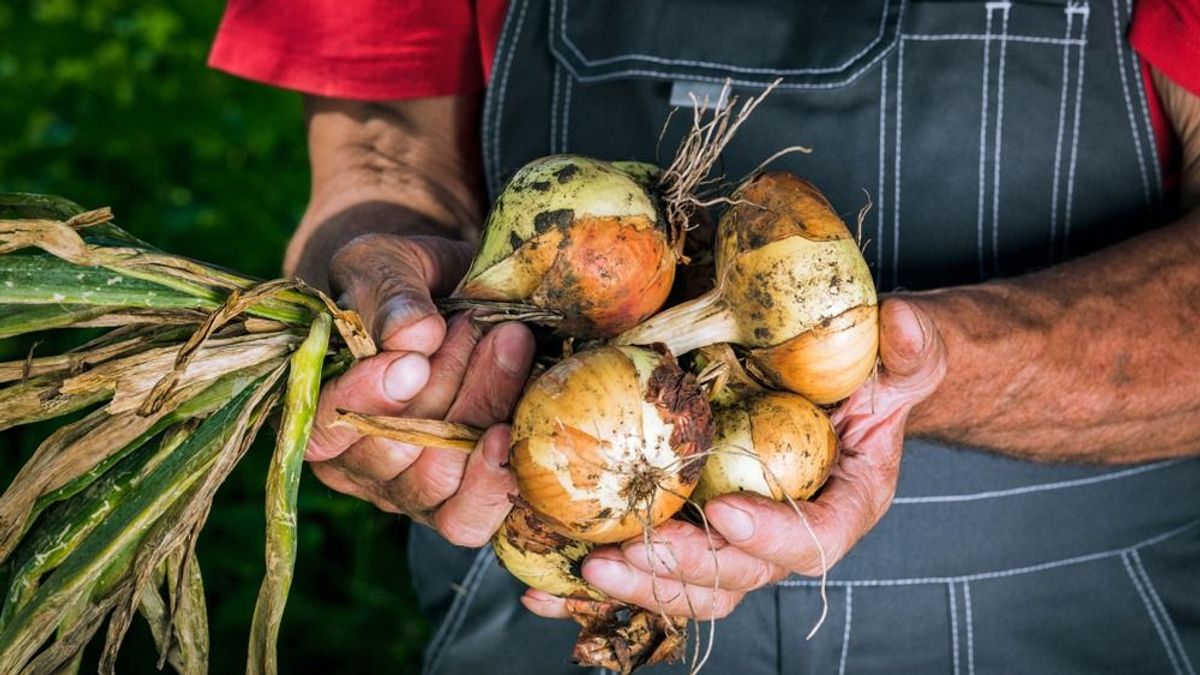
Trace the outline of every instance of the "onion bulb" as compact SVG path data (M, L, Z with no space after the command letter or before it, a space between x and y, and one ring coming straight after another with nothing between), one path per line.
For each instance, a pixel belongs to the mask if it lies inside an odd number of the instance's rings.
M796 393L767 390L746 377L727 346L706 349L703 356L717 359L730 369L727 382L714 391L713 416L715 433L709 457L691 499L701 506L714 496L744 491L753 492L778 501L808 499L823 485L833 468L838 452L838 437L830 419L820 408Z
M518 500L502 525L492 538L493 548L499 561L512 575L530 587L564 598L605 600L605 595L582 579L579 566L595 545L567 538L548 529L540 518L527 506Z
M750 370L777 387L798 393L818 404L830 404L845 398L867 380L875 365L878 346L877 301L872 276L854 238L817 187L788 173L765 173L749 179L732 195L732 205L719 222L716 252L716 287L707 294L663 312L616 338L619 344L663 343L676 355L723 341L747 347Z
M592 543L613 543L637 536L676 514L690 494L700 473L712 435L710 407L695 377L683 371L667 352L651 348L603 346L567 357L529 384L513 416L511 461L521 498L559 535Z
M453 296L459 299L524 303L554 314L554 327L562 334L578 338L606 338L630 328L658 310L667 298L675 275L675 258L666 225L650 186L657 169L646 164L610 162L572 155L555 155L534 160L519 170L500 193L487 218L477 256Z

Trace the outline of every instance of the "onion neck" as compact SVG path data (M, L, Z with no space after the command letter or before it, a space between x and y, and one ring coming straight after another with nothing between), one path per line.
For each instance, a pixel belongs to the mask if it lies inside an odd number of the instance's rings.
M615 338L612 343L619 345L647 345L658 343L666 345L673 355L678 356L702 347L722 342L738 342L740 335L739 325L718 288L700 297L667 310L656 315Z

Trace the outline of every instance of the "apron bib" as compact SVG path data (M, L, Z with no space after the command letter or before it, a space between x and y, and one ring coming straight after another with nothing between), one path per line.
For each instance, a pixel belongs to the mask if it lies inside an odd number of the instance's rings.
M1170 219L1138 61L1124 39L1130 8L1127 0L1058 3L877 0L690 2L511 0L482 121L485 169L492 198L514 170L537 156L568 152L613 159L667 160L685 129L687 115L677 115L656 152L663 123L686 91L709 92L731 78L736 94L752 95L777 78L784 82L747 122L725 153L719 172L736 180L781 147L811 146L812 154L785 156L772 166L813 179L850 223L869 192L875 205L863 226L867 257L880 290L933 288L1019 274L1096 250ZM1144 672L1193 674L1200 659L1200 458L1119 467L1043 465L925 441L908 441L895 504L879 525L829 574L829 618L811 642L803 639L821 611L816 580L796 577L749 595L732 616L718 624L710 673ZM574 623L537 618L516 602L524 588L498 565L489 550L459 550L418 526L409 541L415 587L437 628L426 654L425 673L581 673L567 662L577 629ZM647 674L688 671L678 666L647 669Z

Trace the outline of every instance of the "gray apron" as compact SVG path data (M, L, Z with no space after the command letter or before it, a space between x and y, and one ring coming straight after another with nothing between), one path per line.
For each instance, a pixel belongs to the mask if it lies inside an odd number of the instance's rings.
M1137 58L1124 40L1130 0L1078 2L973 2L740 0L736 2L511 0L483 120L485 168L492 196L515 169L534 157L563 152L654 161L659 134L675 93L732 79L738 93L751 94L779 76L785 81L746 125L724 156L723 175L740 178L778 148L803 143L814 152L786 157L775 165L814 179L849 221L869 192L876 205L864 227L869 259L881 290L930 288L1022 273L1109 245L1170 218ZM830 617L812 641L804 640L821 607L815 580L796 577L749 595L731 617L719 623L710 673L1093 673L1193 673L1200 662L1200 459L1117 467L1034 464L969 449L911 440L906 445L897 497L888 515L829 575ZM426 652L426 673L567 673L576 625L537 618L517 604L523 587L500 568L489 551L456 549L421 527L410 539L414 584L437 628ZM684 130L680 114L660 146L669 153ZM681 666L645 672L687 672Z

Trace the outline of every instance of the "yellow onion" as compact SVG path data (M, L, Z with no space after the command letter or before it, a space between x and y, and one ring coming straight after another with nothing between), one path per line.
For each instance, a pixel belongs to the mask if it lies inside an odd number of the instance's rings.
M592 599L597 600L605 599L605 595L580 577L580 565L589 552L594 548L594 544L573 540L549 530L532 509L522 503L516 503L492 540L493 548L501 564L515 577L530 587L564 598Z
M519 170L501 192L488 215L477 256L453 296L458 299L510 302L532 305L554 315L554 327L563 334L579 338L607 338L633 326L658 310L666 300L674 279L675 259L667 228L650 186L656 168L649 165L603 161L579 156L559 155L536 159Z
M705 295L661 313L616 338L620 344L664 343L676 355L722 341L748 347L750 369L777 387L796 392L817 403L828 404L844 399L865 381L874 368L878 347L877 302L872 276L854 238L817 187L788 173L765 173L748 180L732 196L733 204L719 222L716 252L716 288Z
M714 437L709 457L691 499L701 505L716 496L744 491L753 492L778 501L808 499L824 484L833 468L838 452L838 437L830 419L821 409L803 397L794 393L769 390L748 379L727 346L702 349L702 357L721 364L730 370L714 392L713 407Z
M569 356L546 371L529 385L513 416L511 464L517 479L519 494L553 531L571 538L594 543L613 543L637 536L672 516L688 498L700 473L712 435L710 407L695 377L681 370L669 353L657 348L604 346Z

